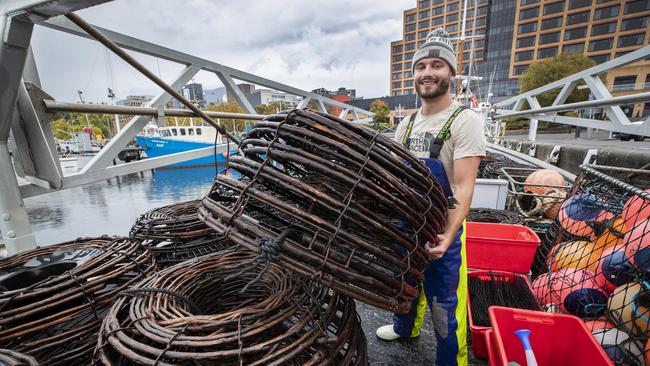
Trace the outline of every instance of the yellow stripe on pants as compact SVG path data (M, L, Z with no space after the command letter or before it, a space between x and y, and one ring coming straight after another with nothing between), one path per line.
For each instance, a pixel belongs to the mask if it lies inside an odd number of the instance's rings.
M455 315L458 325L456 330L456 334L459 350L456 358L458 366L468 365L467 336L467 270L466 247L466 222L463 220L463 228L461 236L461 264L459 270L459 283L456 292L458 302L456 308Z

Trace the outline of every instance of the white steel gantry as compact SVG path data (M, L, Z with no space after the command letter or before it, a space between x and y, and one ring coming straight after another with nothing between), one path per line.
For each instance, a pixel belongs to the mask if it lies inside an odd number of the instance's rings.
M10 255L36 246L24 206L23 198L113 177L154 168L215 154L215 147L204 148L112 166L113 159L151 119L151 115L137 115L78 173L64 176L61 169L50 124L51 113L45 107L43 100L51 99L40 87L40 80L30 47L32 31L35 25L42 26L86 38L93 38L62 15L103 3L110 0L0 0L0 227L1 239ZM114 43L125 49L184 65L184 69L169 83L174 90L179 90L201 70L214 73L247 114L240 118L261 119L235 83L236 79L302 97L299 107L305 107L312 101L325 113L327 105L342 109L339 117L363 123L372 121L374 113L312 93L195 56L184 53L99 27L94 27ZM162 92L146 105L163 113L162 107L172 98L170 94ZM226 145L216 146L216 153L225 153ZM28 183L19 185L17 176Z
M640 121L631 121L619 106L626 104L650 101L650 93L646 92L614 97L600 78L599 74L645 59L650 55L650 45L559 80L539 88L518 95L495 104L496 110L494 120L510 117L522 117L530 120L528 139L535 142L538 121L544 121L581 127L594 128L635 135L650 136L650 116ZM587 108L602 108L608 120L558 115L558 112L575 111ZM575 103L565 103L570 94L576 89L582 80L592 96L592 100ZM537 98L540 95L557 89L561 90L551 105L547 107L541 107ZM522 109L528 103L529 109Z

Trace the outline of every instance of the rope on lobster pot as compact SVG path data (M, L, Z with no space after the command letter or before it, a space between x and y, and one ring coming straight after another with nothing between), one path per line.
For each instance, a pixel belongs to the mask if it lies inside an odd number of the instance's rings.
M164 267L196 257L221 250L234 245L205 225L198 217L199 200L192 200L153 209L140 216L131 229L129 236L140 241L150 250L159 266Z
M90 361L97 334L104 316L117 294L144 278L156 268L150 253L136 240L118 237L101 237L97 238L81 238L70 242L34 249L0 260L0 348L5 348L31 356L39 363L50 365L87 365Z
M208 196L204 198L199 209L199 218L219 234L240 245L259 252L264 237L277 240L288 227L297 226L305 228L301 235L288 234L278 247L278 263L297 273L311 278L356 299L387 310L405 313L418 293L417 287L407 284L420 281L427 262L423 244L436 238L446 224L447 202L438 183L421 161L397 143L376 132L342 119L308 110L294 110L284 115L273 115L256 124L239 146L243 154L229 159L228 166L242 174L242 179L236 180L224 175L218 175Z
M238 272L230 275L225 278L226 281L230 280L252 270L256 270L259 265L263 265L263 268L259 272L256 277L244 286L239 293L245 293L249 287L259 281L268 268L271 262L278 259L279 255L278 251L280 243L288 233L288 229L285 229L280 235L277 240L269 237L265 237L258 239L259 245L259 254L255 258L244 264L243 268Z
M258 255L252 251L228 249L184 262L155 273L136 285L136 289L155 289L155 291L143 291L134 296L124 293L114 302L103 324L95 351L93 363L102 365L207 364L226 365L368 365L366 340L352 299L309 280L294 278L292 273L272 261L256 283L250 281L260 273L249 270L235 277L241 266L255 259ZM250 286L244 293L240 291L243 286Z

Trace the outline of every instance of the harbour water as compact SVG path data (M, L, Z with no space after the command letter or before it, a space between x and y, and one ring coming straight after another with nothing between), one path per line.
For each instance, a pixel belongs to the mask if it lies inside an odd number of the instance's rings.
M25 203L34 234L38 245L49 245L82 237L107 235L127 235L135 220L142 214L151 209L175 203L201 198L207 194L215 177L218 168L222 171L223 167L202 167L201 168L161 169L142 172L118 177L85 185L25 199Z

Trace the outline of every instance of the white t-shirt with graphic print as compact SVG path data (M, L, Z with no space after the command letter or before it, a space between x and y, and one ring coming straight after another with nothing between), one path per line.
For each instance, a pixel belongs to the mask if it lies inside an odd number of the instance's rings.
M465 109L455 119L450 129L450 138L443 144L438 159L442 162L453 192L455 190L453 161L461 158L473 156L486 156L485 147L485 140L483 123L478 115L470 109ZM423 116L420 108L410 134L409 150L417 157L428 157L430 144L449 118L460 104L453 101L448 107L432 116ZM409 116L398 124L395 135L395 141L401 144L409 121Z

